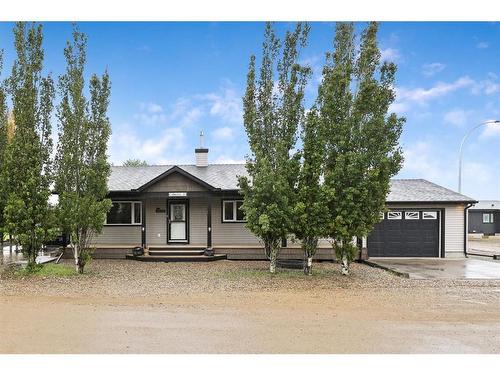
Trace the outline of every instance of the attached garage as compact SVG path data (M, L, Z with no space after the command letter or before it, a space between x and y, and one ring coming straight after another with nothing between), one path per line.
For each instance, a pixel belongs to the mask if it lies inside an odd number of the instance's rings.
M463 257L466 244L466 233L467 209L475 200L443 187L422 179L400 179L391 181L391 190L387 200L387 210L367 238L368 257Z
M368 237L368 243L369 255L373 257L439 257L441 252L441 216L439 210L425 210L409 209L407 210L393 210L386 212L380 223L376 225L373 231Z

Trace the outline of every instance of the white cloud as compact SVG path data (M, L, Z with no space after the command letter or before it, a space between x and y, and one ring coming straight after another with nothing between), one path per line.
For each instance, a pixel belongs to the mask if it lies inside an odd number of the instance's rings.
M425 102L431 99L443 96L449 93L471 85L475 82L467 76L464 76L451 83L439 82L432 87L428 89L419 88L413 89L408 90L404 88L397 90L398 97L404 100L408 100L419 103Z
M445 149L439 141L431 140L422 140L404 147L404 154L405 158L403 167L397 177L400 178L423 178L448 188L456 191L458 187L458 155L459 139L455 147ZM498 185L500 182L500 175L497 170L486 161L474 160L474 154L469 150L464 156L462 183L462 189L463 193L476 199L494 199L495 194L498 194Z
M163 125L167 123L167 116L163 112L163 108L158 104L151 102L146 103L142 102L139 105L139 112L134 115L134 119L141 125L154 126Z
M444 118L444 122L447 123L451 124L455 126L462 127L467 124L468 120L468 117L471 113L471 111L466 111L462 109L457 108L445 113Z
M485 128L481 134L481 138L487 138L500 137L500 123L490 123L485 126Z
M209 148L223 148L227 154L227 141L233 139L238 126L242 126L243 118L242 102L241 97L228 80L224 86L213 92L180 97L170 106L164 106L155 102L143 102L139 104L137 113L132 116L133 123L123 124L117 127L113 126L113 133L109 144L110 160L115 164L120 164L125 160L132 158L145 159L149 164L166 163L192 163L194 155L187 145L186 139L191 135L197 134L207 122L201 120L209 118L216 122L215 129L212 133L212 143ZM145 126L151 127L147 130Z
M221 127L216 129L215 129L212 134L213 138L216 140L229 140L233 139L234 134L233 133L233 129L229 127Z
M136 158L145 160L149 163L157 163L168 154L174 157L177 152L182 151L185 147L185 138L183 130L179 127L173 128L168 128L153 137L141 138L137 131L126 124L114 130L109 143L110 159L113 164L121 164L126 160L132 158Z
M209 114L213 116L219 117L228 122L237 124L241 124L243 120L242 98L236 94L236 91L230 87L226 87L220 92L216 92L195 96L199 99L207 103L209 108Z
M385 49L381 49L381 61L388 61L395 62L400 61L402 57L398 49L392 48L387 48Z
M480 42L475 46L479 49L485 49L489 47L489 43L482 41Z
M426 105L428 101L441 97L458 90L466 87L470 87L476 83L469 76L464 76L451 83L442 82L438 82L433 86L429 88L418 88L410 89L402 87L396 87L396 102L390 107L391 111L398 112L403 112L409 109L413 105L417 105L421 106Z
M163 111L163 107L158 104L154 103L149 103L148 102L147 107L148 112L153 113L159 113Z
M436 62L434 63L424 64L422 67L422 74L429 77L440 72L445 69L446 65L441 63Z
M420 141L416 143L404 148L404 164L402 172L406 173L409 177L416 178L423 178L438 183L442 183L449 185L451 178L450 168L443 168L443 165L440 165L442 159L436 157L439 149L436 145L429 141Z

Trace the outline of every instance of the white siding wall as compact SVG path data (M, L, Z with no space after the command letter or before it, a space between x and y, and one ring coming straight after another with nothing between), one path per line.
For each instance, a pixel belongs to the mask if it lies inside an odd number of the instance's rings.
M445 237L446 249L445 249L447 257L458 256L463 256L464 248L464 205L457 205L455 206L446 207L445 216L446 223L445 228Z
M445 257L462 257L464 250L464 212L465 204L450 204L446 205L440 204L419 204L417 205L389 205L388 208L410 208L423 209L428 208L445 209L445 223L444 227L445 231Z
M212 201L212 242L214 247L230 245L238 247L245 246L260 246L259 240L245 227L245 223L222 223L222 199L218 198L214 198Z
M119 226L111 226L105 225L101 234L96 236L93 241L94 246L102 245L106 246L127 247L141 246L141 226L131 226L127 225Z
M206 246L207 242L207 204L205 198L189 198L189 211L190 221L189 225L190 243L191 245L195 245Z
M156 199L148 199L146 202L146 241L147 245L166 245L167 241L166 232L166 198L158 198ZM156 212L157 208L165 212Z
M206 188L191 180L178 173L172 173L163 179L154 184L145 190L151 192L174 192L197 191L205 191Z

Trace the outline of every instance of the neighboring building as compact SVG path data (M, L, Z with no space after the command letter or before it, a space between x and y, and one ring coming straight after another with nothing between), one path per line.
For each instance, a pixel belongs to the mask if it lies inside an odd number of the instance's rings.
M244 215L241 210L242 198L238 191L238 177L247 174L244 164L208 164L208 148L197 148L195 165L175 165L132 167L114 166L108 183L113 206L107 217L107 222L101 234L95 238L96 256L105 257L124 257L133 247L141 246L150 252L184 249L194 252L208 249L216 254L227 254L228 259L265 259L260 241L245 227ZM404 179L391 181L391 191L387 200L388 211L366 241L369 256L414 257L440 257L463 256L466 238L465 231L466 206L477 201L422 179ZM302 258L299 243L289 240L284 242L285 247L281 253L282 257ZM333 256L330 242L321 240L316 259L331 260Z
M468 232L487 235L492 235L500 233L500 200L489 200L487 201L480 201L469 209L469 215Z

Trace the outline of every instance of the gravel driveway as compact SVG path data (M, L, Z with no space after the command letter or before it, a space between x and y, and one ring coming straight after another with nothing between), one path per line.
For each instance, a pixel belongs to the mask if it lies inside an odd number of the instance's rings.
M284 272L274 276L267 274L267 263L223 261L211 263L163 264L126 261L97 260L91 264L86 275L59 279L50 278L0 279L0 353L364 353L497 353L500 349L500 281L409 280L360 264L353 264L351 277L340 276L338 265L328 263L314 264L316 276L306 277L298 271Z

